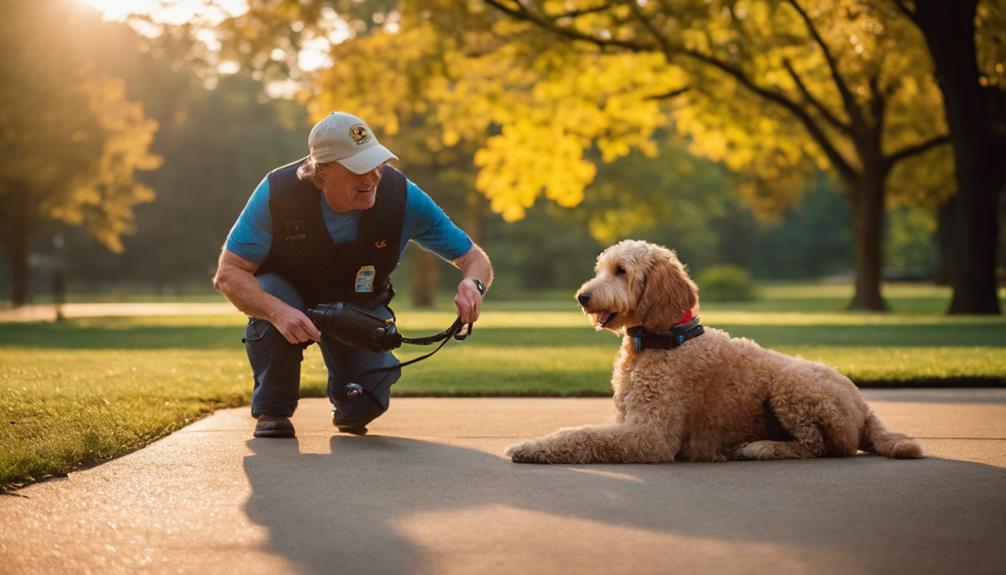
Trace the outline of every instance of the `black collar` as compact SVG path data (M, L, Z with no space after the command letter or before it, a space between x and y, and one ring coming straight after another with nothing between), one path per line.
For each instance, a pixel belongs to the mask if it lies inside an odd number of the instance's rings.
M700 323L700 319L697 315L691 321L674 327L669 333L657 334L646 331L641 325L627 329L627 334L632 338L636 351L640 352L645 349L671 349L679 347L689 340L697 337L704 333L704 328Z

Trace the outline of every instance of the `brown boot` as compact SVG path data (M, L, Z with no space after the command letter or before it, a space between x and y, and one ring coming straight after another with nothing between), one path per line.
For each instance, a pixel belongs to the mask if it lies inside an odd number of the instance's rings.
M254 437L269 438L290 438L295 437L295 430L289 418L284 416L264 415L259 416L254 433Z

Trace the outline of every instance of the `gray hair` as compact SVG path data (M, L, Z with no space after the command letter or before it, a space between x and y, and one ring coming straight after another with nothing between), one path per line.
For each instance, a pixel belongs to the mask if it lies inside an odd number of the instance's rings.
M297 169L297 176L300 180L310 182L320 189L323 189L324 177L325 168L333 162L321 163L317 162L309 156L305 160Z

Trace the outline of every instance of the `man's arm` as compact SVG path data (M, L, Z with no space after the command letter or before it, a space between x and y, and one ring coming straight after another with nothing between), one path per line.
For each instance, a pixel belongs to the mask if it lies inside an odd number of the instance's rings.
M473 323L478 319L483 295L478 290L473 278L477 278L483 283L487 290L493 281L493 272L489 258L482 248L473 243L471 248L462 256L451 262L462 271L464 277L458 286L455 302L459 315L464 323Z
M311 340L320 341L321 333L304 313L263 290L253 275L259 265L238 256L224 248L220 257L216 274L213 280L214 287L225 296L241 311L250 316L265 319L278 329L288 342L295 344Z

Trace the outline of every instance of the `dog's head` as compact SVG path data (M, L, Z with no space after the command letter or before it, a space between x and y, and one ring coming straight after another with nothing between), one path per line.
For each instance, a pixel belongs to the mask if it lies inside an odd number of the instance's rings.
M686 312L695 308L698 302L698 288L689 277L685 267L678 259L675 252L662 246L636 240L625 240L606 249L599 255L595 268L596 276L582 285L575 296L585 313L591 316L596 329L607 329L618 333L623 328L642 325L646 330L657 333L667 332Z

